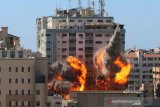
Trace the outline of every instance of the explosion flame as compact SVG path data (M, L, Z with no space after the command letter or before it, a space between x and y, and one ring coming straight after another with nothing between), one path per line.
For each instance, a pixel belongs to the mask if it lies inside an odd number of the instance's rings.
M121 52L121 47L120 49L121 43L120 32L119 34L120 29L118 24L117 27L111 39L110 43L95 53L93 60L95 69L96 69L97 77L93 79L95 79L96 84L93 84L93 87L96 87L96 90L122 90L126 88L125 86L128 80L128 75L129 77L131 67L130 63L129 63ZM57 93L61 95L62 95L64 99L69 99L70 97L69 91L80 91L89 90L88 88L87 90L86 82L88 82L86 78L87 76L87 70L84 64L79 60L75 57L71 56L69 56L65 61L64 63L56 63L54 68L53 68L55 73L56 70L56 76L52 77L50 82L49 80L48 88L52 91L54 90L57 95Z
M69 56L66 60L67 62L71 68L71 70L72 68L76 76L78 85L74 86L69 89L72 91L83 91L85 86L86 78L87 71L85 65L81 63L78 59L72 56Z

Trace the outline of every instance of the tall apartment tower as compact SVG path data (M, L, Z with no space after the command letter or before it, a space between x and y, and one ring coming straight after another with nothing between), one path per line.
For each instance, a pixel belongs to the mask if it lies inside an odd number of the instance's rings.
M36 21L37 25L37 46L38 52L40 52L41 53L43 57L48 57L49 59L49 64L51 64L57 61L63 61L69 56L74 56L81 60L87 67L89 71L93 71L93 56L96 51L108 44L109 44L111 38L116 28L116 24L113 17L108 17L100 16L97 14L95 14L94 10L90 8L84 9L80 8L82 9L76 8L78 9L62 10L56 10L56 14L55 16L51 16L39 18L38 17ZM122 51L124 50L125 46L125 32L124 25L120 24L122 41ZM93 74L88 73L88 75L94 76L93 75Z

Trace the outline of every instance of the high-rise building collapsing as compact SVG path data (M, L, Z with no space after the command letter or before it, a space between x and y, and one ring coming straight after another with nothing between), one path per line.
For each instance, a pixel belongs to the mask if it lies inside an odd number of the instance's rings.
M40 53L42 53L42 56L47 56L49 59L49 64L55 63L55 62L59 61L63 61L69 56L73 56L77 58L83 63L87 66L87 79L93 80L91 78L95 77L95 73L92 71L95 71L93 65L94 65L93 60L94 53L100 49L101 48L109 44L112 36L118 24L114 22L114 18L109 16L104 16L104 2L105 1L101 0L98 2L101 3L101 8L99 13L97 14L93 8L94 8L94 3L93 1L93 7L89 6L88 8L84 8L79 5L80 7L76 8L68 9L69 10L56 9L56 14L53 16L44 17L40 18L37 18L37 48ZM121 39L119 47L123 51L125 47L125 32L124 25L120 24L119 23L120 31L120 37Z

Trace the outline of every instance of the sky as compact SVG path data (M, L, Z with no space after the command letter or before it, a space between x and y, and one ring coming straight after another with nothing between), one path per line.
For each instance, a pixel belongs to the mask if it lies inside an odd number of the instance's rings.
M160 11L159 13L160 7L160 0L105 0L106 7L105 7L107 15L109 16L113 16L115 21L115 22L120 23L125 25L126 33L126 49L131 48L139 48L148 49L153 48L160 47ZM56 7L64 9L72 7L77 7L78 0L70 0L70 4L68 0L0 0L0 27L4 26L8 26L9 28L9 33L20 37L21 41L21 45L22 47L36 51L36 18L46 16L50 16L54 15L54 11ZM87 0L82 0L82 4L85 8L88 4ZM97 10L99 6L98 3L99 2L95 2L95 7ZM97 1L99 0L94 0Z

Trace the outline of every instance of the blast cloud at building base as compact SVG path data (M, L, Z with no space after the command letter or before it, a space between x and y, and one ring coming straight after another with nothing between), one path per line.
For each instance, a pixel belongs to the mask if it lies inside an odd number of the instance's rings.
M110 41L109 45L107 45L101 49L96 52L93 58L94 66L96 70L92 72L96 72L97 77L96 75L95 81L96 83L93 89L89 89L92 90L123 90L126 88L126 84L128 80L128 74L129 76L131 66L130 65L121 51L121 43L122 43L119 24L117 27ZM87 74L87 69L84 64L80 62L77 58L70 56L63 62L58 62L52 65L52 70L53 68L54 74L52 78L51 76L48 86L50 91L54 93L55 94L61 94L64 98L69 98L69 91L80 91L89 90L86 85L87 79L86 80Z

